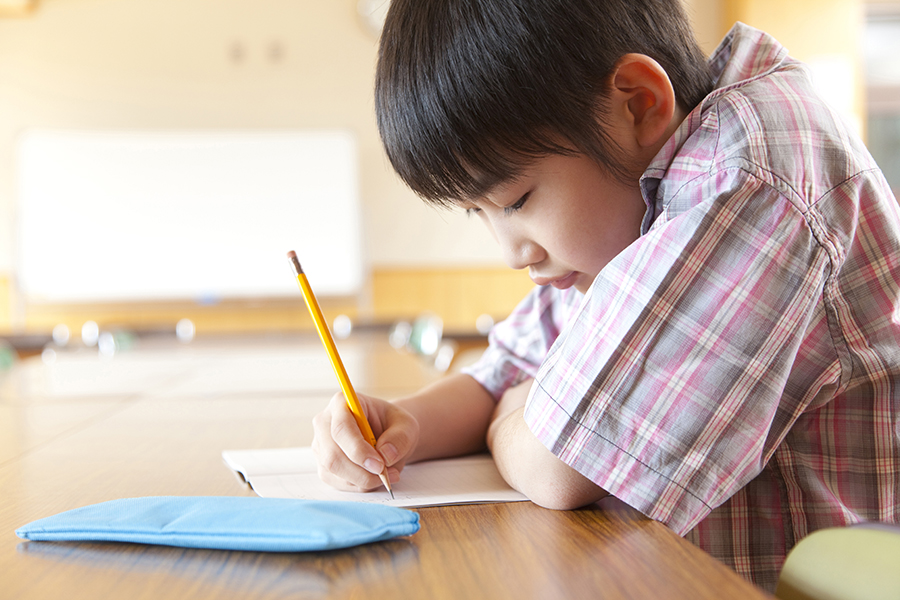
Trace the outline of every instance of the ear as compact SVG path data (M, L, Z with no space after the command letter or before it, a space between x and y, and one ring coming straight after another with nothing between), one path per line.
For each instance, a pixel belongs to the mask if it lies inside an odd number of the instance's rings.
M612 78L612 88L613 111L623 118L635 142L643 149L651 148L665 142L669 135L669 129L676 112L676 102L674 90L666 72L654 59L642 54L626 54L617 61Z

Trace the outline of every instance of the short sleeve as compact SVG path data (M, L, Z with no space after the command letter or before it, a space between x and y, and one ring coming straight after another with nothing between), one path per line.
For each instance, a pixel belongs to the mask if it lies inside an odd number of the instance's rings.
M534 288L519 304L507 318L496 325L489 334L489 345L480 359L474 364L461 370L474 378L497 400L505 390L536 374L547 353L567 321L582 303L583 295L573 289L561 291L548 286Z
M641 237L601 271L569 327L561 335L539 371L526 408L526 422L538 438L557 456L607 491L682 535L757 475L804 407L790 405L782 394L805 327L819 303L830 263L801 211L777 191L749 177L738 194L725 200L709 199Z

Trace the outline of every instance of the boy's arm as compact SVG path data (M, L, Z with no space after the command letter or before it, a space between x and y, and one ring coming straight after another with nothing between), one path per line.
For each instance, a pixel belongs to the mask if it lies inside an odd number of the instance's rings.
M499 471L510 486L524 494L533 502L546 508L568 510L591 504L609 494L551 453L534 435L527 426L524 419L524 403L533 380L529 379L506 392L497 407L487 435L487 442Z
M410 462L469 454L485 450L486 433L497 404L484 387L469 375L455 374L437 381L411 396L397 400L393 404L406 410L416 418L419 424L419 442L406 462Z

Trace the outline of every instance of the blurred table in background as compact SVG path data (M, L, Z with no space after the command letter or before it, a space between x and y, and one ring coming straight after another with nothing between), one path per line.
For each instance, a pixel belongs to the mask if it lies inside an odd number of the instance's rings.
M49 365L36 356L20 362L0 377L0 599L193 598L376 598L380 600L435 598L761 598L768 597L698 549L612 498L578 511L554 512L526 503L420 508L422 530L410 537L338 551L292 554L212 551L111 543L39 543L19 541L13 530L27 522L69 509L117 498L160 495L252 496L253 492L222 464L221 450L309 445L312 435L311 420L338 388L320 341L312 335L280 338L199 338L187 346L171 341L140 341L133 350L102 359L95 351L61 351ZM419 357L390 348L385 335L354 335L338 344L349 373L359 392L389 398L403 396L442 375Z

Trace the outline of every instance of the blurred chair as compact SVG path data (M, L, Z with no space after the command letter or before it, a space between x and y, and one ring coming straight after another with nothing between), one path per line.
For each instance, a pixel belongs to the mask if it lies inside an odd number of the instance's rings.
M877 523L865 523L846 527L825 529L814 532L799 542L790 552L780 575L775 595L781 600L900 600L900 526Z
M18 355L13 345L4 339L0 339L0 372L7 370L13 366L18 361Z
M452 340L444 340L443 335L443 321L436 315L429 313L424 313L418 317L411 323L404 321L399 321L392 326L389 336L390 345L398 349L405 349L424 358L434 366L439 372L447 372L456 354L457 346Z
M463 368L472 364L480 358L488 344L487 336L494 324L493 319L488 315L481 315L476 322L477 335L458 334L450 337L445 335L441 318L431 313L425 312L412 321L399 321L394 323L390 330L389 341L394 348L408 351L421 357L432 365L439 372L458 372Z

